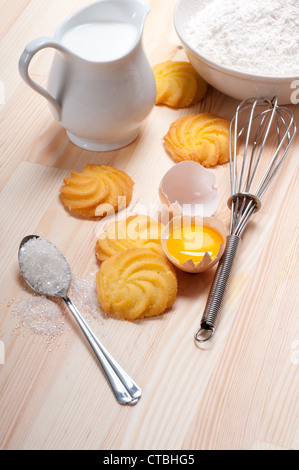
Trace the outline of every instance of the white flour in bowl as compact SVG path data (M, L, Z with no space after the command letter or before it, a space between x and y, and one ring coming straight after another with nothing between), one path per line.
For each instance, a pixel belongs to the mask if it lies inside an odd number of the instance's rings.
M299 76L299 0L212 0L201 6L203 2L198 2L198 11L190 20L186 32L186 39L190 46L205 57L221 65L243 72L261 75L274 76Z

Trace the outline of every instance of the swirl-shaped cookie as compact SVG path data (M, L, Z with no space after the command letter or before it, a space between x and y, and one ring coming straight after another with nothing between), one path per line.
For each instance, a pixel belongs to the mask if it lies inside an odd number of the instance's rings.
M134 182L126 173L118 169L112 167L100 165L88 164L80 173L71 171L71 178L64 178L64 186L60 189L62 203L70 210L82 216L90 218L102 216L115 212L127 206L131 200Z
M98 299L104 311L112 313L118 317L127 320L133 320L140 318L158 315L162 313L172 305L177 295L177 279L175 271L172 265L163 257L145 248L132 248L119 253L111 257L102 263L101 267L96 276L96 283Z
M214 114L208 113L190 114L178 119L172 123L167 134L164 137L165 148L169 155L177 162L185 160L193 160L205 167L212 167L219 164L223 164L229 161L229 142L230 122Z
M163 229L163 225L147 216L143 215L134 215L122 220L114 221L108 224L106 231L101 234L96 243L96 256L100 261L104 261L111 256L116 254L129 248L142 247L150 249L154 252L164 257L164 253L161 244L161 234Z
M190 106L199 102L205 95L208 86L206 81L200 76L189 62L179 61L165 61L154 66L153 70L156 82L156 105L160 104L164 104L170 107L181 108Z

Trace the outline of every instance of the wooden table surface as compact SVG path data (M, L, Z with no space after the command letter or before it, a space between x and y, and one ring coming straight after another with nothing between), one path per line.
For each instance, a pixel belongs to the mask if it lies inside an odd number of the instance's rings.
M165 152L161 140L173 120L190 112L213 112L231 120L238 102L210 88L202 102L190 109L178 110L155 106L134 143L120 150L103 153L85 151L70 143L63 129L54 120L46 102L23 82L18 73L18 60L27 42L39 36L52 36L60 23L79 8L90 3L86 0L0 0L2 23L0 35L1 127L0 178L1 264L0 369L0 449L151 449L155 450L236 449L299 449L298 414L298 367L299 362L298 295L298 136L280 173L267 194L262 208L245 232L215 339L201 349L194 343L193 336L200 323L214 271L194 276L179 272L179 294L172 309L158 317L131 323L114 319L99 312L97 317L90 315L89 322L107 348L143 389L142 400L134 407L121 406L116 401L104 376L86 342L69 314L65 314L62 334L50 341L25 329L15 314L16 305L30 297L19 274L17 252L20 240L29 233L43 234L62 250L70 263L75 276L86 279L99 268L94 252L95 241L101 230L101 222L75 217L66 212L59 200L59 188L71 169L80 170L88 163L109 164L128 172L135 182L131 211L140 204L146 207L159 203L158 188L161 178L174 164ZM145 51L152 65L168 59L186 59L173 27L174 0L153 0L143 35ZM216 214L228 225L230 215L226 203L229 193L229 166L213 168L221 202ZM32 77L45 87L52 54L48 49L37 56L31 68ZM299 115L298 106L292 106L297 122Z

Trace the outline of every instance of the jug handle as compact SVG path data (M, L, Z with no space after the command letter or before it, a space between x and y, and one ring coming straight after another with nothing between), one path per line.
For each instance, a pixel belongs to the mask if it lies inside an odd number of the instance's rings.
M48 91L32 80L29 74L29 66L32 59L37 52L45 48L50 47L56 49L60 52L66 53L67 52L56 40L45 37L40 37L42 38L35 39L28 43L20 57L19 62L19 71L21 76L26 83L34 90L48 100L48 102L53 106L54 116L59 122L61 119L61 107L59 103Z

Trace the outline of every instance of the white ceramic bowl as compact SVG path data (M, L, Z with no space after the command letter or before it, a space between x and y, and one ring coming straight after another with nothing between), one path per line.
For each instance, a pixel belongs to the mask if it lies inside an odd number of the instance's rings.
M266 97L271 99L277 95L279 104L295 104L294 97L298 92L298 84L299 76L285 77L274 77L258 75L237 71L227 67L222 66L205 57L188 44L186 37L186 30L190 19L194 14L200 10L199 5L205 4L207 0L179 0L176 6L174 14L174 25L178 36L183 46L187 56L192 65L205 80L211 85L220 91L236 99L241 100L253 97Z

